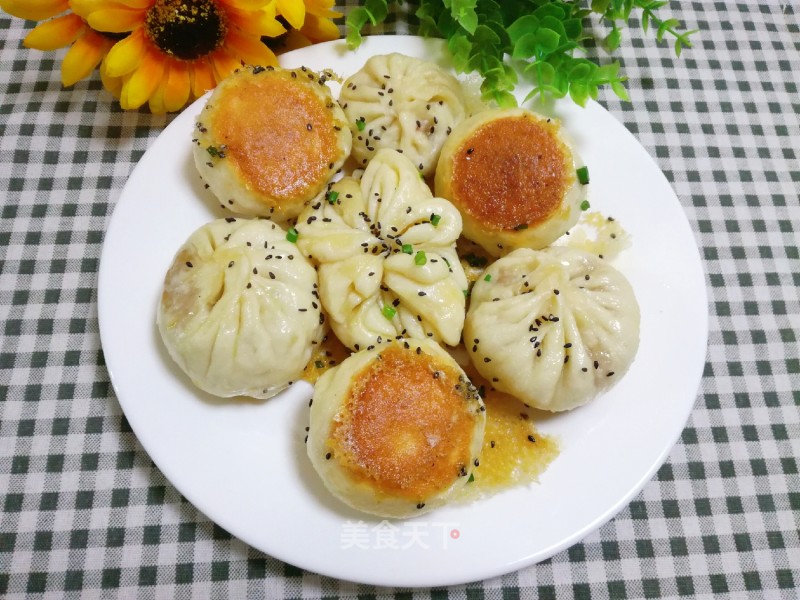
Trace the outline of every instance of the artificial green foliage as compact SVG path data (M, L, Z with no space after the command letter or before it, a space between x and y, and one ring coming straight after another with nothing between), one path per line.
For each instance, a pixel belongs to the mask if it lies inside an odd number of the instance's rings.
M601 44L611 53L622 43L622 28L627 24L635 8L639 11L643 30L654 28L658 42L669 36L674 40L674 51L678 57L684 47L691 47L689 36L698 30L681 31L679 20L671 18L662 19L655 13L668 2L664 0L592 0L588 3L577 0L522 0L498 3L494 0L420 0L415 13L420 22L420 34L445 39L456 69L461 72L478 71L483 77L482 92L485 100L494 100L499 106L515 106L516 99L512 92L518 83L517 70L534 86L525 101L540 95L558 98L567 96L583 107L589 98L597 99L599 87L608 86L620 99L629 100L618 60L601 65L581 56L589 37L583 29L588 19L596 15L611 28ZM361 31L368 23L375 25L383 21L388 13L388 0L363 0L362 5L351 11L347 19L347 43L353 48L361 43Z

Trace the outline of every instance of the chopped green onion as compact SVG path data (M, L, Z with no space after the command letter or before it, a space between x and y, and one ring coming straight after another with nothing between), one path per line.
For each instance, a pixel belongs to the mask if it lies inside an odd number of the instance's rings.
M286 238L289 242L296 243L298 239L299 235L298 231L293 227L289 229L287 233Z
M357 129L360 131L364 131L365 127L366 126L364 117L362 117L358 119L357 118L356 123Z
M382 313L384 317L390 320L395 316L397 312L396 309L389 305L384 305L382 309Z
M515 230L518 231L525 230L529 227L527 223L521 223L514 227Z
M462 290L463 294L464 294L465 298L469 297L471 293L469 289L464 289L466 290Z
M451 265L449 261L446 257L443 256L441 257L449 269L450 267L451 269Z
M441 220L441 216L437 214L432 214L430 220L431 224L435 227L437 227Z
M472 483L474 480L474 474L470 473L469 479L468 479L467 483Z
M580 205L580 209L583 211L585 211L589 209L590 207L590 202L589 204L588 200L584 200Z
M325 366L324 365L323 361L320 360L316 360L315 363L315 367L319 369L321 369Z
M326 197L327 201L331 204L333 204L337 201L339 194L337 191L333 190L329 190L327 193Z
M486 274L483 281L490 282L492 278L491 274Z
M219 152L217 148L214 146L210 146L206 149L208 153L210 156L215 157L219 156Z
M414 261L416 265L421 266L426 264L427 260L427 259L426 255L424 251L418 251L415 256Z
M576 174L580 183L583 185L587 185L590 181L588 167L584 166L576 170Z
M403 253L409 254L413 254L413 248L411 244L403 244L401 249Z

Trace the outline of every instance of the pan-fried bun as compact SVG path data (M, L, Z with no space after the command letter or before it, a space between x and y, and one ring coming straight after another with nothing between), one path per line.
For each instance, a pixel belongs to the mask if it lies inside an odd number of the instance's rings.
M492 256L502 256L519 247L539 249L548 245L563 234L577 222L585 192L576 175L576 156L564 136L557 120L542 117L523 109L484 110L456 127L443 147L436 171L435 186L436 195L446 198L455 204L462 214L465 236L479 244Z
M230 218L214 220L195 231L178 251L166 276L157 314L157 324L166 349L178 365L199 388L220 397L247 396L264 399L276 395L300 377L323 333L322 316L317 300L317 279L315 269L286 238L286 231L268 220L254 220Z
M410 339L395 341L372 350L357 353L323 375L317 382L312 404L307 449L311 462L331 492L352 507L373 514L389 517L406 517L420 514L444 503L467 482L481 450L485 420L485 409L478 392L452 357L432 341Z
M194 159L200 174L217 197L222 207L237 213L250 216L268 216L280 224L297 216L305 204L322 190L350 154L352 140L344 115L325 84L327 77L304 68L291 70L255 67L238 70L219 84L198 117L195 130Z

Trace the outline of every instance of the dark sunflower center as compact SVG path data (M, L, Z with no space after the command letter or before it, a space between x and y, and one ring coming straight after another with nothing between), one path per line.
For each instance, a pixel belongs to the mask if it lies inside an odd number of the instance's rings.
M165 53L183 60L193 60L206 55L221 46L227 31L224 14L220 12L214 0L156 0L155 4L148 10L145 21L145 30L153 42Z

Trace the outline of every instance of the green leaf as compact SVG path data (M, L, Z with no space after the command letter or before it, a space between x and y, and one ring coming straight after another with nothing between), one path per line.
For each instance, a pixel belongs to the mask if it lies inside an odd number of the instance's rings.
M514 46L512 57L514 59L526 59L534 56L538 45L536 35L532 33L528 33L517 40Z
M384 21L388 14L388 7L387 0L364 0L364 7L368 14L372 25L376 25Z
M536 44L539 52L543 54L550 54L558 48L560 37L558 33L550 29L540 28L536 33Z
M472 45L465 35L461 34L456 34L448 40L448 47L452 56L454 68L459 72L466 72L467 70L470 54L472 50Z
M455 18L460 25L469 33L474 33L479 24L478 16L473 9L466 9L458 14Z
M553 17L562 22L566 16L566 12L560 2L546 2L534 11L533 14L540 19L547 17Z
M610 83L612 91L616 94L617 97L624 101L630 101L628 93L621 80L613 81Z
M587 85L584 83L576 82L569 85L569 92L570 96L574 102L583 107L586 103L589 97L589 91Z
M582 20L578 18L571 18L573 19L568 19L563 22L563 25L567 38L571 40L576 40L580 38L582 34L583 30Z
M353 10L349 13L346 21L347 33L346 40L348 47L352 49L358 47L362 41L362 37L360 32L369 19L369 15L364 8L358 7Z
M657 31L656 36L657 41L662 41L665 33L681 24L677 19L671 18L662 22L659 26Z
M474 45L495 46L500 44L501 41L499 36L489 27L485 25L480 25L475 30L473 34L472 39Z
M618 48L621 42L622 34L620 30L615 28L608 35L604 40L604 45L610 53Z
M565 29L562 21L549 16L547 16L541 20L540 24L540 28L545 28L553 31L559 35L559 43L563 37L565 41L567 37Z
M508 34L512 44L516 44L519 39L525 35L535 32L539 26L539 19L533 15L526 15L519 18L508 27Z
M591 68L587 61L585 62L581 61L576 64L569 72L568 77L569 82L579 82L584 81L588 78L590 74Z
M592 0L591 5L591 10L598 14L605 14L608 9L610 4L610 0Z

